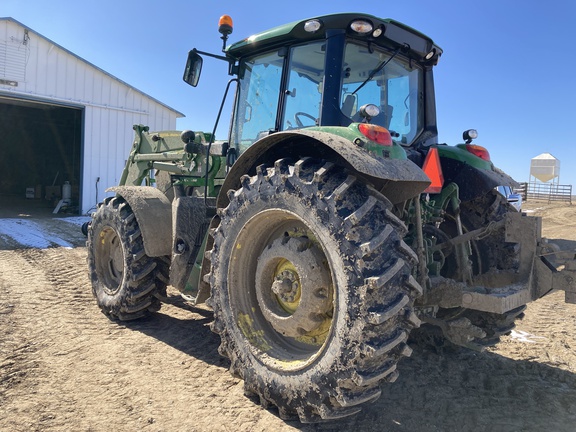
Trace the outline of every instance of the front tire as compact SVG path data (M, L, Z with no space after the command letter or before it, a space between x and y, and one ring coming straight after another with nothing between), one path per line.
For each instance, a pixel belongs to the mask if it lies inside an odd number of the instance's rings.
M229 194L230 204L219 213L222 222L213 233L214 243L210 256L212 297L208 302L214 310L213 330L221 336L220 352L231 360L231 372L245 380L245 393L256 395L264 406L276 405L282 418L299 417L302 422L315 422L343 417L357 413L363 403L375 400L380 394L380 382L396 380L398 360L412 352L406 343L410 330L420 324L413 311L413 300L422 290L410 273L417 257L401 239L406 230L404 224L389 212L390 203L370 186L334 165L311 159L303 159L292 165L285 160L277 161L271 169L259 168L256 177L242 177L242 188Z
M161 305L156 295L165 292L166 284L159 270L166 266L161 262L161 258L153 258L146 255L139 226L132 210L126 201L120 197L106 198L93 215L88 231L87 249L89 254L87 258L93 293L102 312L111 318L125 321L140 318L159 310Z

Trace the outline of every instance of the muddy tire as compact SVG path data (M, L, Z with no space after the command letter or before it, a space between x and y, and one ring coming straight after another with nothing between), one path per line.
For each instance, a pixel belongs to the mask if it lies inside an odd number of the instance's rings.
M519 250L517 244L505 242L504 230L503 228L490 235L474 241L472 261L474 266L473 271L474 275L480 275L491 270L516 270L519 266ZM466 231L470 231L487 226L492 223L501 220L509 212L517 212L517 210L507 202L506 198L496 191L492 190L486 194L472 201L461 203L461 219Z
M500 342L501 336L508 335L516 327L516 322L524 317L524 311L527 305L522 305L503 314L492 313L466 309L463 313L462 316L470 320L471 323L485 332L486 336L475 341L485 347L493 346Z
M475 241L473 245L474 250L473 261L475 274L482 274L494 269L498 270L511 271L517 270L519 266L519 250L516 244L505 242L504 230L502 229L486 237ZM506 198L496 191L492 189L489 193L475 200L462 204L462 224L470 231L487 225L501 219L509 212L516 212L517 210L507 202ZM523 305L503 314L499 314L472 310L465 310L462 316L469 319L474 325L480 328L485 332L486 336L477 341L484 346L493 346L499 342L501 336L509 334L515 326L515 322L523 318L527 306Z
M449 321L457 319L467 319L473 327L469 334L477 333L474 328L481 329L485 336L475 336L470 342L470 346L480 350L498 343L501 336L508 334L515 326L515 322L523 318L526 306L524 305L502 314L485 312L463 308L447 309L440 309L437 314L438 319ZM478 276L491 271L515 271L519 265L519 252L516 244L506 243L503 229L493 232L489 235L471 242L472 253L471 258L473 275ZM461 220L465 233L487 226L491 223L501 220L507 212L517 212L498 191L491 190L486 194L472 201L461 203ZM450 346L450 342L443 340L440 333L426 325L413 334L413 340L444 348ZM455 271L456 263L449 259L441 275L450 279ZM455 222L451 221L441 226L448 239L455 234Z
M398 360L412 352L406 343L410 330L420 324L413 311L413 299L421 294L421 288L410 273L417 257L402 240L406 227L389 210L390 204L384 197L362 181L334 165L311 159L302 159L293 165L281 159L271 168L259 167L257 176L242 178L242 188L229 194L230 204L219 212L220 224L212 233L215 242L210 253L212 295L208 302L214 310L213 330L221 336L220 353L231 360L231 373L244 379L245 393L254 396L265 406L276 405L282 418L297 417L307 423L344 417L359 412L362 404L377 399L381 393L380 382L396 380Z
M165 269L166 265L160 258L156 259L146 256L140 229L130 206L121 197L107 198L93 215L88 232L87 248L88 252L87 258L93 293L102 312L111 318L124 321L140 318L160 309L160 301L154 296L166 290L165 276L158 269Z

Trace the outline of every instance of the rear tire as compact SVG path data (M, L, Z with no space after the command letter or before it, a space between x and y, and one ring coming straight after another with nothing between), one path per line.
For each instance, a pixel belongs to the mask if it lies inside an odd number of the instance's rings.
M165 292L166 284L158 271L166 266L158 259L147 256L145 252L141 232L133 212L129 205L121 197L107 198L92 216L92 220L89 227L87 245L88 254L87 258L93 293L102 312L111 318L115 318L123 321L137 319L159 310L161 305L155 294Z
M526 306L522 305L503 314L492 313L463 308L455 308L451 309L441 308L436 315L438 319L448 321L459 319L467 319L471 325L485 333L485 337L476 336L468 343L475 349L480 350L498 343L501 336L508 334L515 326L515 322L523 318ZM519 264L519 256L517 245L505 242L504 229L502 228L480 239L471 241L472 253L471 258L473 276L480 276L491 271L515 271ZM486 194L474 200L461 203L461 220L465 233L487 226L491 223L501 220L509 212L517 212L503 196L495 190L491 190ZM414 341L425 341L439 347L447 346L451 343L443 340L438 331L425 324L414 336ZM442 273L443 277L452 278L456 270L456 262L452 256L447 261ZM454 219L440 226L448 238L454 236L456 231ZM472 328L470 335L474 334L476 329Z
M264 406L276 405L282 418L297 417L307 423L344 417L361 411L360 405L379 398L381 381L395 381L397 361L412 352L406 343L410 330L420 324L413 311L413 301L422 289L410 274L417 257L401 239L406 230L404 224L389 212L390 202L368 185L334 165L311 159L303 159L292 165L285 160L276 161L274 168L259 167L257 176L243 176L241 189L229 194L230 204L220 212L221 224L212 232L214 243L210 256L212 297L208 300L214 311L213 330L221 336L220 353L231 360L231 373L244 379L246 393L257 397Z
M505 242L504 229L500 229L492 234L474 242L475 255L473 256L474 274L479 275L495 270L500 271L516 271L519 266L519 252L517 244ZM509 212L517 212L517 210L507 202L506 198L495 190L491 190L483 196L462 205L462 222L468 232L501 220ZM508 334L515 326L515 322L524 318L525 304L503 314L499 314L466 309L462 315L486 333L485 337L476 341L486 347L495 345L500 341L500 337Z

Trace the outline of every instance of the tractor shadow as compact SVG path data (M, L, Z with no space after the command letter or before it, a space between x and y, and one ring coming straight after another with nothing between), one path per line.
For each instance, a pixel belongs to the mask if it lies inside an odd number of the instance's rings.
M137 331L164 343L184 353L208 364L222 367L227 369L229 365L229 360L219 355L218 350L220 342L219 336L211 331L209 324L214 320L212 311L192 306L185 302L176 300L167 305L163 303L161 311L150 316L144 320L130 321L123 323L127 328Z
M524 360L513 360L491 352L480 353L464 350L436 353L424 348L414 347L413 356L399 364L400 376L396 382L383 386L382 395L376 402L365 407L358 416L342 420L336 425L324 424L311 428L301 428L308 431L395 431L418 432L443 431L496 431L500 432L535 431L573 432L576 428L576 374L540 363Z
M365 406L358 415L327 423L304 425L296 420L284 421L286 427L308 432L317 431L403 431L407 432L492 431L502 432L535 431L573 432L576 428L576 373L528 360L515 360L490 352L478 353L463 349L438 352L415 345L413 355L399 364L400 376L396 382L383 385L381 397L373 403ZM229 361L218 354L219 336L211 332L209 325L213 318L211 311L183 303L164 305L161 313L154 314L148 320L125 323L128 328L141 332L208 364L222 367L222 373L228 373ZM277 409L269 409L270 413L279 417Z
M552 243L553 243L559 246L560 250L565 251L572 251L576 253L576 241L572 240L562 239L555 239L549 238L548 240Z

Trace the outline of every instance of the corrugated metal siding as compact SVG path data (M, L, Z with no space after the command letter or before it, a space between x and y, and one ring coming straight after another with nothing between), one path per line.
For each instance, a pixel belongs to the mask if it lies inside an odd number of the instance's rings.
M133 141L133 124L149 125L151 130L175 130L176 120L181 114L74 55L56 44L32 31L25 31L24 27L10 20L0 20L0 92L18 97L36 98L84 108L84 117L81 210L84 214L105 196L105 189L117 184ZM17 81L17 86L4 83L2 79ZM98 196L96 196L96 178L100 178L98 185ZM23 62L25 67L17 68Z
M25 71L27 50L25 48L20 42L12 40L2 40L0 43L0 77L4 79L17 82L25 80Z

